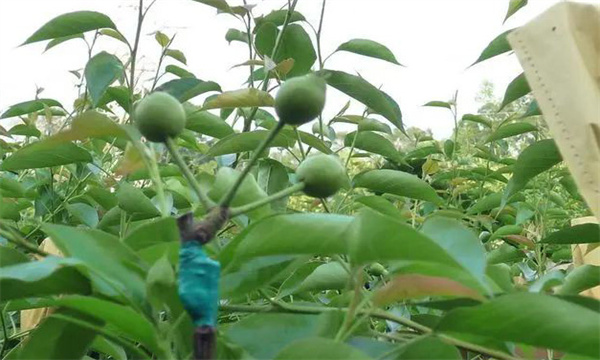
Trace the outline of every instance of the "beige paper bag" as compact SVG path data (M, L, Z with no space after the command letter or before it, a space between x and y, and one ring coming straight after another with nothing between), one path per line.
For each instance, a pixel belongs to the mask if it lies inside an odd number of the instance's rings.
M48 308L38 308L36 309L24 310L20 312L20 317L21 331L31 330L41 323L44 318L51 314L52 309ZM59 256L63 256L61 252L51 240L50 238L45 238L42 242L39 247L39 248L47 253Z
M525 71L525 75L564 160L569 168L582 195L595 216L600 218L600 5L564 2L554 6L522 27L515 30L509 34L508 39Z
M600 248L596 242L591 244L576 244L572 245L573 263L575 267L585 264L600 266ZM595 217L584 217L582 218L572 219L571 224L572 226L589 223L599 223ZM592 297L600 300L600 286L595 287L584 291L580 294L582 295Z

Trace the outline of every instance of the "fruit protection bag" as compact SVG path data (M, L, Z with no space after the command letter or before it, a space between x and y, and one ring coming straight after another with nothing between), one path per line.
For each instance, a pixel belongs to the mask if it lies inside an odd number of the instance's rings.
M582 195L596 217L600 219L600 5L564 2L554 6L525 25L512 31L507 37L525 71L525 75L564 160L573 176Z

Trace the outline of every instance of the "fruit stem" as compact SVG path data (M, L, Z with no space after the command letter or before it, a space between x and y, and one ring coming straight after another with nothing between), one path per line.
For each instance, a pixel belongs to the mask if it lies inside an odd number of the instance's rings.
M283 127L284 126L283 122L279 121L275 127L271 131L265 139L258 145L248 163L246 167L244 168L234 184L222 199L219 204L223 207L228 207L235 195L238 189L247 175L262 153L272 141Z
M300 182L292 186L257 201L247 204L243 206L232 208L230 213L231 217L246 213L267 204L288 196L294 193L302 190L305 186L304 182Z
M207 211L215 205L207 196L202 190L200 185L188 167L178 151L177 146L172 138L169 136L165 142L166 146L173 159L182 172L182 173L196 194L202 205L205 209Z
M154 149L155 148L151 148L151 155L147 159L147 165L149 172L151 178L156 188L157 196L160 207L160 212L162 217L167 217L170 213L170 209L167 208L167 204L162 181L156 160Z
M305 153L303 148L302 141L299 131L296 127L294 130L296 135L300 152L303 160L306 158L306 153Z

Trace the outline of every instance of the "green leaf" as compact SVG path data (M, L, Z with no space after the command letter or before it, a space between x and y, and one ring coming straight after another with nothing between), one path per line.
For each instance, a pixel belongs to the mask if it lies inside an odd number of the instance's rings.
M319 138L313 135L303 131L297 129L301 142L325 154L330 154L334 152ZM295 131L291 130L284 129L283 133L287 133L289 137L295 135Z
M220 281L219 290L222 297L233 298L240 298L248 294L256 291L257 289L268 285L276 279L288 273L292 268L297 267L297 262L301 261L305 263L306 259L300 259L294 255L278 255L274 256L267 256L254 258L246 261L241 262L227 268L222 274Z
M90 59L86 65L84 73L85 74L86 84L91 99L94 106L96 106L110 85L120 77L123 75L124 67L121 61L115 56L104 51L97 54Z
M155 39L159 45L163 48L164 48L168 45L170 41L169 37L160 31L156 31L155 35Z
M234 133L234 131L228 123L223 120L218 116L206 111L195 111L189 108L186 124L186 128L193 131L220 139L225 137Z
M408 275L398 275L393 278L383 286L376 290L374 295L373 300L376 305L381 306L396 302L405 300L432 296L455 297L461 297L472 298L478 300L485 299L478 292L460 283L450 279L442 277L429 276L417 274L410 274Z
M392 135L392 133L391 129L388 125L373 119L367 118L362 119L364 120L359 121L357 129L359 132L362 131L371 131L380 132Z
M27 340L22 347L15 349L16 354L12 352L4 359L45 359L49 360L80 359L86 354L93 341L96 336L96 332L68 321L63 316L75 317L82 321L91 322L86 317L64 309L59 309L52 315L47 318L29 335Z
M362 196L355 199L355 201L364 205L376 211L390 216L395 218L399 218L402 216L400 210L395 206L388 200L380 196L371 195L373 196Z
M574 269L566 276L564 284L560 288L557 293L561 295L576 295L583 291L594 287L600 285L600 266L597 266L589 264L584 264Z
M73 118L70 129L59 132L43 141L50 143L60 143L78 140L83 141L92 138L96 138L103 139L107 137L114 137L122 139L128 139L126 131L117 123L107 116L96 111L87 111Z
M234 184L240 175L240 171L227 167L222 167L217 172L213 185L208 194L211 199L216 202L220 201ZM258 186L254 177L249 174L242 182L237 193L231 203L233 207L241 206L266 198L267 194ZM261 207L246 213L250 218L255 220L271 214L269 203Z
M444 108L451 109L451 107L450 103L442 101L431 101L427 103L422 106L435 107L440 107Z
M226 33L225 38L228 42L230 45L232 41L238 41L243 43L247 43L248 41L247 33L239 30L238 29L230 28Z
M504 124L497 129L486 139L486 143L510 137L534 131L538 131L538 129L535 125L525 122L519 122L515 123Z
M143 193L141 189L135 187L128 183L122 182L119 187L116 194L118 201L118 206L129 214L141 217L142 218L150 218L161 215L159 211L149 198Z
M253 107L272 107L274 104L274 99L269 93L253 88L247 88L239 90L224 92L211 99L206 101L203 106L204 110L219 108L230 108Z
M255 46L259 54L270 57L276 41L279 31L276 24L269 22L264 22L259 27L257 23L255 39Z
M4 198L3 200L2 206L0 206L0 219L7 219L15 221L20 221L20 211L25 209L31 207L31 202L26 200L12 200Z
M275 24L277 26L282 26L285 20L286 15L288 11L286 10L275 10L264 16L258 17L255 20L257 28L268 22ZM289 23L297 22L306 20L302 14L297 11L293 11L290 16Z
M168 65L164 68L166 73L171 73L181 78L196 78L196 76L192 73L178 66L174 65Z
M487 256L487 262L491 265L496 264L507 263L509 264L522 259L526 257L525 253L521 250L515 247L508 244L503 244L497 248L489 252Z
M277 64L287 59L293 59L293 68L286 74L286 78L307 74L315 62L317 58L311 39L302 26L297 24L291 24L286 28L281 40L281 44L276 55L273 59ZM266 54L269 56L272 54Z
M399 346L399 347L394 353L394 359L419 360L459 360L463 359L457 347L448 344L442 341L434 335L425 335Z
M109 17L99 12L87 11L78 11L59 15L45 24L26 40L23 45L40 41L64 37L104 28L109 28L116 29L115 25Z
M3 267L23 263L29 262L30 260L25 254L13 248L5 246L0 246L0 267Z
M393 194L410 198L423 200L432 202L438 205L443 204L443 200L438 196L433 188L428 184L414 175L400 171L385 169L381 170L372 170L359 174L353 178L354 187L362 187L367 188L373 191Z
M117 206L118 202L115 194L104 188L99 187L95 186L90 186L84 193L89 196L105 210L109 210L114 207Z
M139 304L146 304L146 293L144 279L146 267L136 254L112 235L98 230L77 228L60 225L44 224L41 229L49 235L60 251L67 256L81 260L85 265L93 270L90 275L97 285L99 281L110 279L110 287L117 290L120 296L122 294Z
M466 114L462 116L462 121L468 121L478 123L487 127L491 129L492 127L492 122L488 119L483 116L479 115L470 114Z
M581 200L582 198L577 185L574 180L574 179L570 174L563 176L559 181L562 186L568 193L570 195L575 199Z
M312 291L337 290L345 289L349 285L350 276L347 270L338 262L332 262L323 264L318 267L309 275L308 275L295 291L296 292Z
M96 228L104 230L109 230L113 226L119 225L122 217L125 213L120 207L116 206L109 209L102 217Z
M225 0L193 0L195 1L212 7L215 8L219 11L227 13L233 13L231 8Z
M412 159L423 159L433 154L442 154L441 150L437 144L432 145L419 147L407 153L404 158L405 161Z
M2 268L0 275L0 283L2 286L2 291L0 294L0 301L3 302L10 300L30 297L65 294L87 294L91 293L91 288L89 280L82 274L78 268L82 264L72 259L50 256L38 261L24 262L8 266Z
M0 116L0 119L14 117L29 114L37 111L44 110L45 106L52 107L58 107L62 108L62 104L53 99L37 99L12 105Z
M179 242L179 231L174 218L168 217L154 220L138 227L130 233L123 239L123 243L132 249L136 251L158 244L169 242Z
M401 65L396 59L393 53L385 46L377 42L371 40L365 39L353 39L340 45L335 51L345 51L379 59L399 65Z
M157 316L164 312L168 313L167 320L173 333L173 344L179 354L191 354L193 345L188 339L194 331L192 320L187 314L179 297L178 292L177 277L168 256L165 254L149 269L146 280L147 289L149 300L153 307L153 313Z
M319 319L317 315L289 314L254 314L234 323L227 329L226 334L227 338L244 349L248 354L257 359L273 359L280 349L296 340L316 335ZM269 341L257 341L257 339L269 339Z
M75 203L73 204L66 204L65 206L68 212L81 223L93 228L98 224L99 220L97 211L92 207L84 203Z
M158 168L161 178L173 177L177 176L181 176L181 172L178 166L174 164L169 164L165 165L159 165ZM152 179L147 168L142 168L137 170L130 173L127 178L132 181L141 180Z
M490 237L488 241L491 241L505 237L507 235L519 235L523 233L523 227L522 227L518 225L504 225L496 230Z
M447 158L451 159L453 156L455 148L455 144L453 140L449 139L447 139L444 143L443 147L444 151L444 155L445 154Z
M277 255L316 254L323 255L342 254L346 253L347 248L345 232L353 217L332 214L300 213L298 214L285 214L272 216L252 224L227 245L219 255L219 259L225 268L232 260L235 255L236 261L259 256Z
M397 344L390 342L379 341L373 338L365 336L353 336L346 341L346 343L356 348L375 359L388 360L397 359L394 357L395 353L395 348Z
M346 135L344 141L344 145L348 147L352 146L354 143L354 147L363 150L386 157L396 162L402 162L402 157L393 144L383 136L371 131L361 131L359 132L352 132Z
M0 167L2 170L11 171L49 167L74 163L86 162L92 162L92 158L89 152L82 148L70 142L61 144L57 144L46 141L41 141L24 147L14 153L3 161Z
M508 198L525 187L530 180L539 174L551 168L562 161L561 155L553 139L541 140L531 145L522 151L513 167L513 176L510 180L504 192L503 203Z
M53 300L55 305L72 309L102 321L117 329L129 338L144 345L157 354L165 354L159 343L159 337L152 323L142 315L129 307L108 301L92 297L74 296L70 296Z
M522 73L511 81L507 88L501 105L499 110L500 110L510 103L530 93L531 89L526 78L524 73Z
M26 193L27 191L20 181L14 178L8 176L0 177L0 195L3 197L17 198L21 198L26 197Z
M352 346L330 339L313 337L296 341L286 347L278 353L275 359L303 360L308 359L365 360L372 359Z
M166 49L164 53L166 57L170 57L186 65L187 65L187 60L183 52L179 50L171 49Z
M474 232L470 229L466 227L459 221L450 218L439 216L435 216L427 219L420 230L447 252L462 268L466 270L476 279L482 283L485 275L486 261L485 256L486 252L483 246Z
M91 348L98 352L107 356L110 356L116 360L127 360L127 356L124 349L121 346L114 343L101 336L96 336L96 337L91 345Z
M503 23L514 14L523 7L527 5L528 1L529 0L510 0L509 2L509 6L507 10Z
M399 106L391 97L368 82L361 77L345 73L340 71L328 70L322 70L321 72L329 85L364 104L376 113L381 115L387 119L400 130L403 130L402 117Z
M435 330L441 332L477 335L503 341L508 341L557 350L596 358L600 358L600 314L586 308L551 296L529 293L516 293L498 297L487 303L472 307L455 309L442 318Z
M377 261L396 260L431 263L461 269L461 264L455 259L435 241L408 225L400 221L365 208L356 217L347 233L349 237L351 261L356 264L363 264Z
M108 29L103 29L98 32L102 35L108 36L115 39L120 41L125 44L129 44L125 37L117 30L115 29L106 28Z
M528 107L526 111L521 117L522 118L530 117L533 116L537 116L542 115L541 111L539 108L539 106L536 100L532 100Z
M259 161L254 173L256 180L260 187L262 189L269 195L271 195L285 189L290 185L290 181L287 168L279 162L273 159L264 159ZM270 203L272 208L275 210L285 210L287 203L287 198L284 198Z
M197 79L194 77L186 77L184 78L171 80L161 85L154 90L166 92L178 99L180 102L184 102L206 92L215 91L221 92L221 88L217 83L210 81L204 81Z
M122 108L125 112L130 113L131 103L130 91L127 87L123 86L112 86L107 89L105 93L99 101L97 107L102 108L114 101Z
M47 51L52 48L62 43L72 39L78 39L76 38L84 39L84 38L83 34L79 33L80 34L75 34L63 37L57 38L54 39L49 42L48 43L44 51Z
M559 244L568 244L591 243L596 243L600 242L600 224L587 223L573 226L565 229L554 232L542 239L540 243Z
M17 124L10 129L8 133L11 135L20 135L28 137L38 137L38 139L41 135L41 133L33 124L31 125L21 124Z
M480 199L467 210L467 214L471 215L480 213L491 210L497 207L501 206L503 195L502 193L492 193ZM510 198L507 203L511 203L525 200L523 196L519 194L517 194Z
M470 66L472 66L478 63L509 51L512 49L507 39L508 34L515 29L511 29L499 35L493 40L487 46L480 55L478 59Z
M237 153L248 151L254 151L259 144L268 136L269 131L261 130L256 130L251 132L237 133L226 136L213 145L209 151L209 156L214 156ZM271 147L292 147L296 140L283 134L278 134L275 138L268 146Z

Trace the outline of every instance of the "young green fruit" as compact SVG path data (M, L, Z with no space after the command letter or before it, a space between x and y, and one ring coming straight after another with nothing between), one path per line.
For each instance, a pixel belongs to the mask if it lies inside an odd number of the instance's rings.
M374 276L384 276L388 274L388 272L382 264L378 263L372 263L367 269L368 273Z
M322 111L325 105L326 91L326 83L324 79L312 73L299 77L295 77L284 82L276 95L275 104L275 109L280 121L286 124L298 126L308 122L316 118Z
M170 137L175 137L183 131L186 121L186 115L183 107L179 101L168 93L162 92L155 92L141 99L134 107L133 119L141 134L150 141L157 142L163 142Z
M316 155L307 158L296 168L296 173L298 181L304 182L305 186L303 190L306 195L319 198L325 198L334 194L345 184L347 177L345 169L339 160L335 157L331 155Z

